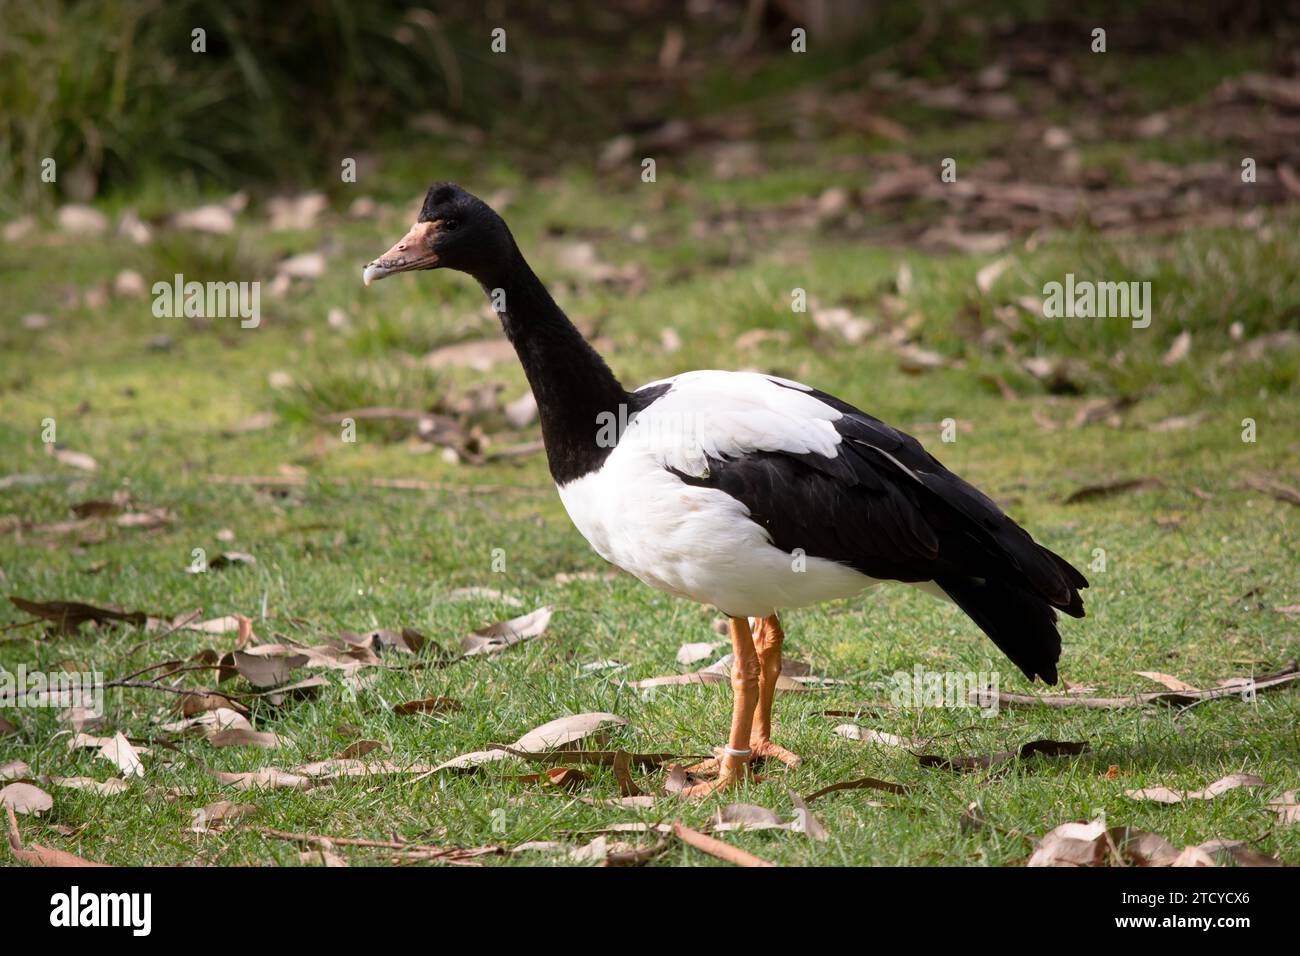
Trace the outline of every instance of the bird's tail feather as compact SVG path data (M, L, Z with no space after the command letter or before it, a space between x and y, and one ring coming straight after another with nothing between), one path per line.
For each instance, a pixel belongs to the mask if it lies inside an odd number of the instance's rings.
M970 616L1015 665L1031 680L1038 675L1049 685L1056 684L1061 644L1056 624L1057 616L1052 606L1042 597L1018 587L992 579L980 579L960 574L938 577L935 581L957 605Z

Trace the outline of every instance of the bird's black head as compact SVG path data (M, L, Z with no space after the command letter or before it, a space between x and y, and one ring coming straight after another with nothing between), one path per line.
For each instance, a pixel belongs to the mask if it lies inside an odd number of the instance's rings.
M513 240L504 222L486 203L452 183L437 183L429 189L416 223L404 237L381 257L366 265L363 274L365 283L400 272L441 268L449 268L465 272L486 283L508 263L514 249Z

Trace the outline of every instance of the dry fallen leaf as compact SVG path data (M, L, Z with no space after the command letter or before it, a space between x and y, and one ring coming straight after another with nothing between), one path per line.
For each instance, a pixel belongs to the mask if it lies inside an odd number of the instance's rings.
M557 243L552 247L556 262L561 270L572 273L582 280L600 284L606 284L627 287L636 287L644 283L641 267L634 264L616 266L605 261L601 258L593 243L585 241L566 241Z
M538 637L545 632L553 610L550 606L544 606L530 613L504 622L499 622L477 630L461 641L461 652L466 656L471 656L496 653L518 643Z
M388 749L380 741L372 740L358 740L349 745L340 752L336 759L345 760L359 759L378 749Z
M979 291L986 295L990 293L997 281L1012 263L1010 257L1004 257L985 266L978 271L976 277L976 284Z
M94 458L87 454L66 449L62 449L52 446L46 446L52 449L51 453L56 460L63 464L83 470L92 472L98 470L98 464Z
M499 590L483 587L465 587L454 589L446 594L446 599L450 601L475 600L498 602L511 607L519 607L523 605L522 601L517 598L505 594Z
M679 664L690 665L709 658L713 653L718 644L712 642L685 643L677 650L676 659Z
M685 674L672 674L625 682L624 686L637 689L643 689L652 687L708 683L721 683L725 681L725 677L715 672L711 668Z
M308 192L294 196L280 196L268 198L266 205L266 210L269 221L268 226L269 231L310 231L316 224L316 220L329 206L328 198L321 192Z
M473 751L450 759L433 768L433 772L445 770L468 770L476 768L484 764L503 760L508 758L509 754L504 750Z
M1116 480L1083 487L1073 492L1064 499L1064 504L1070 504L1112 496L1124 493L1162 486L1160 479L1153 477L1139 477L1139 478Z
M60 713L59 718L61 722L67 725L75 732L98 729L105 721L104 715L91 708L78 706L68 708Z
M806 801L796 792L792 790L787 790L795 810L795 818L793 825L794 832L801 832L818 842L824 842L829 839L829 835L823 824L812 813Z
M241 790L268 789L283 789L306 790L314 786L315 782L307 777L285 772L273 767L267 767L253 772L231 773L216 771L209 771L210 775L221 783L232 785Z
M428 639L421 633L411 628L404 627L400 630L380 629L363 634L347 631L341 631L338 636L344 644L366 648L378 654L390 648L403 653L417 653L428 643ZM446 654L439 647L439 655Z
M1086 401L1079 406L1069 423L1071 428L1080 428L1093 423L1103 421L1117 427L1121 421L1119 413L1131 406L1135 400L1132 396L1121 396L1113 398L1099 398Z
M1090 748L1086 742L1057 741L1044 739L1028 742L1015 751L999 751L988 754L969 756L945 757L929 754L921 754L917 756L921 765L957 771L968 771L998 767L1016 759L1025 760L1034 756L1070 756L1085 752Z
M79 518L89 518L113 516L121 513L130 503L129 495L124 494L120 496L115 494L113 499L91 499L74 503L70 506L70 510Z
M666 773L661 788L661 792L666 795L672 795L679 794L685 789L689 782L689 776L683 766L673 764L666 767Z
M60 787L94 792L102 796L118 795L130 789L129 781L119 778L112 778L102 781L87 777L68 777L42 776L41 781L49 785Z
M873 330L874 326L870 320L854 315L852 311L843 307L835 307L823 308L814 306L811 310L810 315L815 326L819 331L836 334L849 344L861 343Z
M895 349L899 362L900 370L908 374L917 374L946 367L951 364L950 360L940 353L911 344L902 344Z
M1287 824L1300 823L1300 803L1297 799L1300 794L1299 790L1286 791L1279 799L1271 801L1268 805L1279 817L1280 822Z
M221 658L218 683L223 683L237 673L255 686L262 688L273 688L287 682L293 670L308 663L310 657L284 645L260 645L241 651L229 652Z
M76 734L69 742L69 749L88 748L96 749L98 756L116 765L124 776L144 776L145 771L140 756L141 751L134 747L120 731L110 738L96 737L83 733Z
M1184 854L1194 851L1207 857L1212 861L1211 865L1225 865L1230 864L1237 867L1279 867L1283 865L1277 858L1255 851L1241 841L1220 839L1206 842L1194 847L1185 848ZM1197 861L1194 865L1208 865ZM1184 865L1176 862L1175 866Z
M233 210L222 204L209 204L195 208L176 212L169 221L174 228L220 235L230 234L235 228L235 214L238 210Z
M214 570L220 570L234 566L255 565L256 561L254 556L245 552L237 551L225 551L219 553L207 560L205 565L197 566L192 564L186 567L186 572L192 574L199 574Z
M13 782L0 789L0 803L12 808L16 813L38 816L52 809L53 801L48 793L35 785L23 782Z
M605 857L600 865L605 867L626 866L639 866L651 861L663 853L668 847L671 841L669 836L663 836L656 843L649 845L635 845L620 841L607 845Z
M326 678L319 676L313 676L304 680L270 689L244 695L246 697L266 700L270 704L277 707L290 699L303 699L315 697L321 688L330 686L330 682Z
M508 746L497 746L497 748L531 762L547 766L564 764L571 765L587 764L613 767L616 773L621 762L629 769L634 766L643 770L652 770L672 761L686 759L679 755L667 753L639 753L622 750L589 750L564 748L536 753L525 752Z
M401 764L391 761L367 761L349 758L333 758L303 765L293 768L293 774L311 778L317 781L330 781L357 777L374 776L398 776L430 773L434 768L425 764Z
M1029 866L1101 866L1109 862L1116 865L1129 864L1144 867L1218 866L1222 863L1232 863L1239 866L1280 866L1278 859L1253 850L1240 841L1215 840L1178 850L1161 836L1128 827L1113 827L1108 830L1098 820L1091 823L1075 822L1062 825L1045 836L1028 862Z
M1153 423L1147 426L1150 431L1161 432L1180 430L1198 425L1209 417L1208 413L1195 413L1191 414L1172 416Z
M392 709L397 716L406 716L419 713L428 714L444 714L461 708L460 703L452 698L442 697L437 697L409 701L395 705Z
M1241 787L1257 787L1265 785L1265 781L1256 775L1244 773L1235 773L1224 777L1197 791L1180 791L1162 787L1126 790L1125 795L1135 800L1172 804L1180 803L1186 800L1211 800L1226 792Z
M225 707L215 707L215 708L198 712L193 716L177 721L161 724L159 729L171 733L179 733L195 727L201 728L208 735L227 730L253 730L252 724L243 714Z
M864 777L856 779L835 783L822 788L807 796L805 802L810 803L827 794L844 790L867 789L872 789L900 795L906 795L910 789L904 785L871 777Z
M515 361L516 354L509 340L503 336L493 339L465 341L442 346L425 355L422 362L430 368L437 369L467 367L482 372L488 371L495 365Z
M828 836L823 826L812 814L803 798L790 790L790 796L795 807L795 818L790 821L783 820L778 814L767 808L756 805L740 803L728 805L717 811L712 823L713 832L726 832L732 830L781 830L805 834L816 841L825 841Z
M1190 351L1192 337L1190 331L1184 330L1177 335L1162 359L1162 363L1167 366L1172 366L1186 359Z
M569 584L581 582L608 581L617 580L619 572L610 572L580 571L578 572L559 572L554 575L554 579L557 584Z
M1056 827L1044 836L1025 865L1031 867L1080 866L1100 866L1106 852L1105 838L1107 829L1102 821L1086 822L1069 822Z
M138 627L146 626L150 616L142 612L124 612L116 609L102 608L78 602L55 601L39 602L11 596L10 601L21 610L52 622L57 633L75 634L84 622L99 624L111 621L123 622Z
M725 832L731 830L742 830L791 829L791 824L782 820L774 811L757 805L740 803L727 805L716 812L712 827L715 832Z
M551 786L566 790L578 790L592 779L589 774L577 768L566 766L556 766L548 769L543 776Z
M319 866L327 868L347 868L349 865L345 859L325 848L322 840L322 846L317 849L299 852L299 861L305 866Z
M625 726L628 720L611 713L601 712L590 712L558 718L534 729L521 737L512 745L512 749L530 753L566 747L578 741L592 736L609 726Z
M863 727L859 725L846 723L836 726L833 731L836 735L849 740L877 743L883 746L897 748L916 748L925 746L929 741L912 738L907 739L885 732Z
M626 751L618 750L612 766L613 773L620 790L621 797L625 799L637 797L642 795L631 774L632 758Z
M598 735L609 726L622 726L628 724L626 719L610 713L594 712L561 717L535 728L507 747L467 753L451 759L433 768L434 772L448 769L465 770L506 759L512 755L511 750L522 754L536 754L555 749L573 749L572 745L587 738Z
M1277 500L1296 505L1300 505L1300 490L1264 475L1253 475L1246 478L1246 484L1250 487L1268 494Z
M86 860L69 852L49 848L36 844L24 847L16 816L12 807L5 804L9 824L8 835L9 846L16 859L29 865L45 867L101 867L106 865Z
M212 691L198 691L184 695L181 700L181 712L184 717L191 717L206 712L224 710L246 715L248 711L245 705L222 694Z
M515 853L537 852L566 855L569 861L575 863L596 863L601 866L628 866L641 865L659 855L668 845L668 838L662 838L653 845L641 846L621 841L610 841L600 834L581 847L571 848L557 841L532 841L515 846L508 852Z
M31 767L24 761L15 759L0 765L0 781L14 780L29 775Z
M1136 674L1150 679L1174 691L1197 691L1197 688L1171 675L1154 671L1137 671Z
M195 621L178 625L179 630L188 630L217 635L240 631L242 621L249 620L241 615L227 615L222 617L201 621Z
M1126 827L1113 827L1108 832L1108 836L1121 857L1128 862L1140 867L1164 867L1176 865L1181 853L1175 846L1156 834Z
M258 813L258 807L252 804L238 803L223 800L191 812L191 820L190 831L196 833L207 833L225 828L221 825Z

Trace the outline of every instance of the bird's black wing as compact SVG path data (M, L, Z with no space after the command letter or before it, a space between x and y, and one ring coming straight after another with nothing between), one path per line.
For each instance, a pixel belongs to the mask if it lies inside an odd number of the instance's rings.
M1053 607L1080 618L1084 612L1078 590L1088 583L1076 568L1036 542L985 495L940 464L914 438L832 396L814 390L799 390L842 413L833 423L842 438L834 456L764 450L710 459L704 475L678 474L687 483L715 487L742 502L779 548L839 562L874 578L914 582L934 581L967 612L1028 676L1055 681L1059 644Z

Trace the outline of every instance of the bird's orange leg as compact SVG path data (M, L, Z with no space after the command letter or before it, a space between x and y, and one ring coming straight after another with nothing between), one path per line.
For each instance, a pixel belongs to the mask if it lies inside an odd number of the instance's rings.
M717 763L719 775L716 780L693 785L682 790L681 795L689 797L704 796L733 786L741 780L753 755L750 748L754 714L760 699L761 664L747 618L730 618L730 631L733 647L733 657L731 683L734 697L732 722L728 743Z
M749 744L754 757L768 757L777 759L791 767L798 767L802 763L801 757L771 742L772 713L777 681L781 672L781 656L784 634L778 616L774 613L759 620L758 625L753 631L753 641L760 664L759 683L759 698Z

